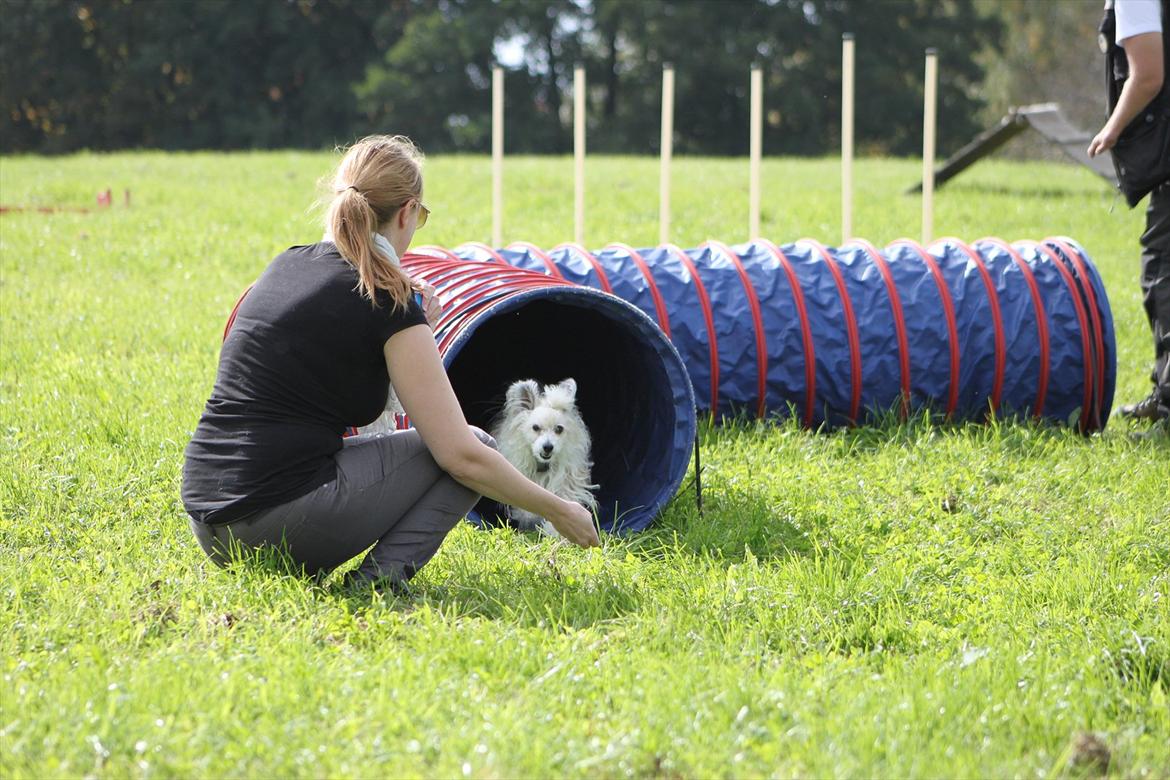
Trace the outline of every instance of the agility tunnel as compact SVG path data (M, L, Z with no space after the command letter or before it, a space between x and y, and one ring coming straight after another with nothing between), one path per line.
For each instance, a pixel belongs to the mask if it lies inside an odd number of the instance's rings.
M927 248L905 238L881 250L860 239L834 249L808 239L779 246L765 239L731 247L714 240L687 251L671 244L642 250L615 242L594 253L572 243L546 251L522 241L499 250L476 242L455 248L423 247L415 251L452 261L475 260L492 266L487 275L516 267L539 274L555 285L573 284L613 294L642 310L672 342L686 364L700 409L713 411L717 418L746 414L759 417L796 415L805 426L830 428L877 420L891 413L903 418L928 412L953 421L1026 416L1091 432L1108 421L1115 386L1116 352L1113 323L1104 286L1090 257L1075 241L1064 237L1012 243L989 237L970 244L945 238ZM606 343L604 332L580 341Z
M434 285L444 308L435 335L453 388L469 422L487 430L502 406L507 386L519 379L532 378L546 385L572 376L577 382L577 405L592 437L593 481L597 484L598 516L602 528L616 533L645 529L679 488L689 465L696 434L695 398L688 375L680 355L656 324L637 308L621 299L563 280L515 268L486 267L480 262L455 261L408 254L401 263L412 276Z

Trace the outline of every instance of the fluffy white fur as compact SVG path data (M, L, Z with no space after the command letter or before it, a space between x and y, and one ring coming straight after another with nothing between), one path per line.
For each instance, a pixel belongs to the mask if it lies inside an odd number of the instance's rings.
M576 406L576 381L570 378L543 388L532 379L516 381L508 388L504 407L491 430L503 456L528 478L561 498L577 502L591 510L597 506L593 492L598 486L591 483L591 437ZM560 536L551 524L543 518L515 507L508 507L509 518L522 530L537 529L549 535Z

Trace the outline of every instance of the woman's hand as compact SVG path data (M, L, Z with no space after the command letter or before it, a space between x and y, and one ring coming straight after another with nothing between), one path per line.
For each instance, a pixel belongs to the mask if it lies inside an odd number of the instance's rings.
M592 513L579 504L563 500L562 512L551 514L546 517L561 535L578 546L585 548L599 546L600 542L597 531L594 525Z
M427 321L432 330L436 329L440 318L442 314L442 305L437 295L436 288L428 283L420 280L415 280L415 289L422 295L422 308Z

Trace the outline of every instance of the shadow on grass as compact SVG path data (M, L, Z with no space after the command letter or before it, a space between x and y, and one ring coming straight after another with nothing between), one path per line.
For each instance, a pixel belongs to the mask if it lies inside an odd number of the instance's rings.
M451 618L480 618L527 627L559 630L580 629L615 620L641 609L644 595L636 579L603 571L592 577L584 577L561 570L552 555L540 565L506 569L465 568L441 583L414 583L405 592L391 593L335 585L325 590L345 600L352 611L368 607L372 598L382 600L387 607L407 612L428 606Z
M777 508L763 491L714 486L705 490L702 513L696 506L694 492L677 496L654 526L644 532L621 538L620 543L636 556L651 560L662 560L681 552L708 556L731 563L741 560L749 553L758 558L778 558L792 555L803 556L841 552L830 530L831 518L796 518Z
M558 561L558 546L538 544L516 555L457 558L443 582L434 583L424 574L401 587L348 584L340 571L311 576L280 545L249 548L235 542L229 546L224 574L250 580L258 593L284 593L277 598L340 602L354 615L375 604L407 614L426 606L448 618L479 618L504 621L520 626L561 630L578 629L618 619L641 608L645 596L643 580L628 576L628 569L603 566L585 575L578 562ZM169 614L143 614L140 622L167 626ZM509 528L495 533L513 533Z

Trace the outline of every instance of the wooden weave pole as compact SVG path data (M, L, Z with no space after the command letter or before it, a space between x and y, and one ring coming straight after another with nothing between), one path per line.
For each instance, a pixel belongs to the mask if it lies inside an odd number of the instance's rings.
M933 235L933 208L934 170L937 98L937 50L929 47L926 51L924 95L923 158L922 240L923 245L931 243Z
M750 88L750 135L749 208L749 222L748 239L754 240L760 237L761 186L762 125L763 83L762 78L763 74L761 64L755 63L751 67Z
M672 153L674 97L674 67L668 63L663 65L663 78L661 134L660 191L660 217L659 244L669 243L670 227L670 168Z
M504 132L503 124L504 106L504 75L502 67L494 67L492 73L492 245L497 248L503 246L502 233L502 220L503 198L502 188Z
M854 144L854 34L847 33L842 36L842 116L841 121L842 207L842 245L853 237L852 219L853 215L853 166Z
M584 66L579 64L574 67L574 146L575 180L574 239L578 244L584 244L585 202L585 156L586 82Z

